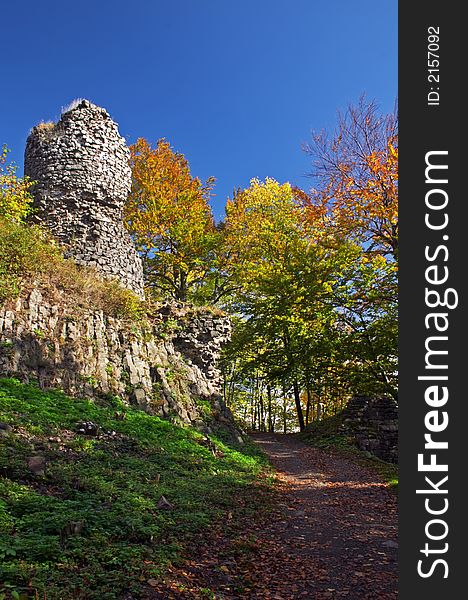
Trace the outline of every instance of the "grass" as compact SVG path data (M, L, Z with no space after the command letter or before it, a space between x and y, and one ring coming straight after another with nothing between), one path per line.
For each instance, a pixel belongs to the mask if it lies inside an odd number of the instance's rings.
M32 129L31 129L30 133L35 129L43 139L46 139L52 137L56 131L56 123L52 121L41 121Z
M0 217L0 303L13 302L23 291L34 288L43 291L49 300L58 304L89 309L101 310L109 316L127 318L140 322L146 314L145 304L131 291L123 288L117 281L99 277L96 271L91 268L79 267L70 259L65 259L62 254L63 250L50 236L45 230L37 226L11 222Z
M89 400L72 399L59 391L43 391L34 385L23 384L13 379L0 379L0 422L11 425L14 429L0 438L0 552L0 598L40 599L55 600L78 598L107 600L121 598L128 592L141 599L146 580L160 577L167 566L180 560L185 545L200 535L213 523L223 519L227 511L257 511L261 507L242 503L242 495L261 485L259 476L266 464L264 456L248 444L237 450L212 437L217 452L203 445L203 436L190 429L182 428L132 408L123 407L117 399L100 400L100 405ZM33 474L27 460L34 456L44 457L46 466L44 473ZM77 424L82 421L92 421L100 429L93 435L77 434ZM158 503L163 495L173 506L172 510L158 510Z
M352 459L352 460L376 473L389 487L397 491L398 487L398 466L394 464L382 460L368 452L359 450L352 436L346 435L339 430L344 420L341 412L336 415L327 417L321 421L313 423L308 429L299 435L304 442L316 447L323 448L332 449L337 452Z

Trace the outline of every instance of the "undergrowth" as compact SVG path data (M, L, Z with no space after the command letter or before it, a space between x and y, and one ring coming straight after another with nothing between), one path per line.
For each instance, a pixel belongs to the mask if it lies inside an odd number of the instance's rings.
M101 310L108 315L116 317L125 317L138 320L145 314L144 304L134 293L120 286L118 281L100 278L93 269L78 266L70 259L65 259L62 254L63 250L50 236L47 232L38 226L16 223L0 218L0 304L14 300L25 290L33 288L46 290L48 299L92 309Z
M25 385L13 379L0 379L0 421L2 426L0 461L0 598L63 600L79 598L106 600L124 598L127 593L141 599L147 580L160 577L168 565L179 560L184 546L216 522L224 519L227 512L238 514L261 509L253 503L243 503L242 497L268 483L258 477L267 462L249 443L236 450L213 437L216 451L194 430L182 428L132 408L123 407L118 399L101 400L99 405L89 400L69 398L60 391L43 391L34 385ZM79 422L90 421L96 427L92 436L79 433ZM28 463L33 456L45 461L45 471L33 471ZM168 510L157 506L163 495L171 506Z

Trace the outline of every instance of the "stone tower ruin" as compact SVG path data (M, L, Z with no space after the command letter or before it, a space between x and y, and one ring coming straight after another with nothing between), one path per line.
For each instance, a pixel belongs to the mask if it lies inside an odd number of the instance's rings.
M114 122L105 109L99 107L86 100L75 101L62 115L58 123L44 123L33 128L28 138L25 153L25 174L36 183L33 190L35 211L33 217L35 221L48 227L52 233L66 247L65 254L79 264L92 266L104 276L118 279L126 287L143 297L143 275L142 262L128 233L123 226L122 215L123 205L131 187L131 171L129 165L129 151Z

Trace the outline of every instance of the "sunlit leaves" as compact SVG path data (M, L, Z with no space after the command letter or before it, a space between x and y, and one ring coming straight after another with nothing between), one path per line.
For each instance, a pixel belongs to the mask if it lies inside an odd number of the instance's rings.
M132 190L125 207L124 216L126 224L144 258L146 274L150 287L169 294L178 299L185 300L194 287L202 280L210 269L209 260L217 235L208 201L214 181L211 177L204 185L197 177L191 175L189 165L183 154L174 151L166 140L160 139L154 149L141 137L130 149L133 180Z
M268 177L264 183L254 178L247 189L237 192L232 200L228 200L226 207L226 216L224 232L224 243L228 251L230 261L229 268L246 282L253 277L253 282L276 269L280 269L291 257L299 252L307 252L311 242L305 234L305 213L301 200L289 183L282 184Z
M281 184L273 179L253 180L247 189L239 191L227 204L224 234L228 270L239 287L231 300L232 308L244 317L244 323L236 328L234 343L231 349L238 375L245 382L249 373L269 382L282 398L291 388L304 390L296 403L299 420L304 406L304 393L318 405L334 410L343 405L343 399L354 393L396 393L396 291L398 218L397 213L397 142L396 125L390 117L378 120L372 107L366 111L362 107L340 122L338 133L331 141L325 136L315 139L321 151L318 176L322 186L309 194L286 183Z
M375 104L362 98L357 106L350 106L344 115L339 115L338 126L331 136L323 132L314 135L312 142L304 149L311 155L313 170L311 174L318 181L318 187L311 193L310 214L315 218L317 211L328 216L330 222L337 230L364 245L368 251L378 252L396 259L398 254L398 143L397 120L394 114L380 115Z
M21 222L28 215L31 210L32 197L30 191L32 184L27 178L19 178L16 173L17 169L16 165L7 162L8 148L4 145L0 151L0 216L10 221Z

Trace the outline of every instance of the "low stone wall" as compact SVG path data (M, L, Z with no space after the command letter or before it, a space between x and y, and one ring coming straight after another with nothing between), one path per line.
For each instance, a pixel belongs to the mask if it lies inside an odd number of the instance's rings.
M112 394L151 413L171 418L176 422L193 425L207 432L213 427L223 426L236 435L236 429L230 412L224 404L221 392L221 379L217 364L221 348L230 338L231 325L228 317L195 310L181 305L164 305L150 323L137 323L107 316L100 311L93 311L51 303L36 289L26 296L18 299L14 305L0 309L0 375L18 377L23 380L36 379L43 388L51 387L60 388L70 395L93 396L101 394Z
M398 463L398 404L393 398L384 396L380 397L356 396L350 400L343 413L344 420L341 429L345 434L353 436L360 449L367 451L388 462Z

